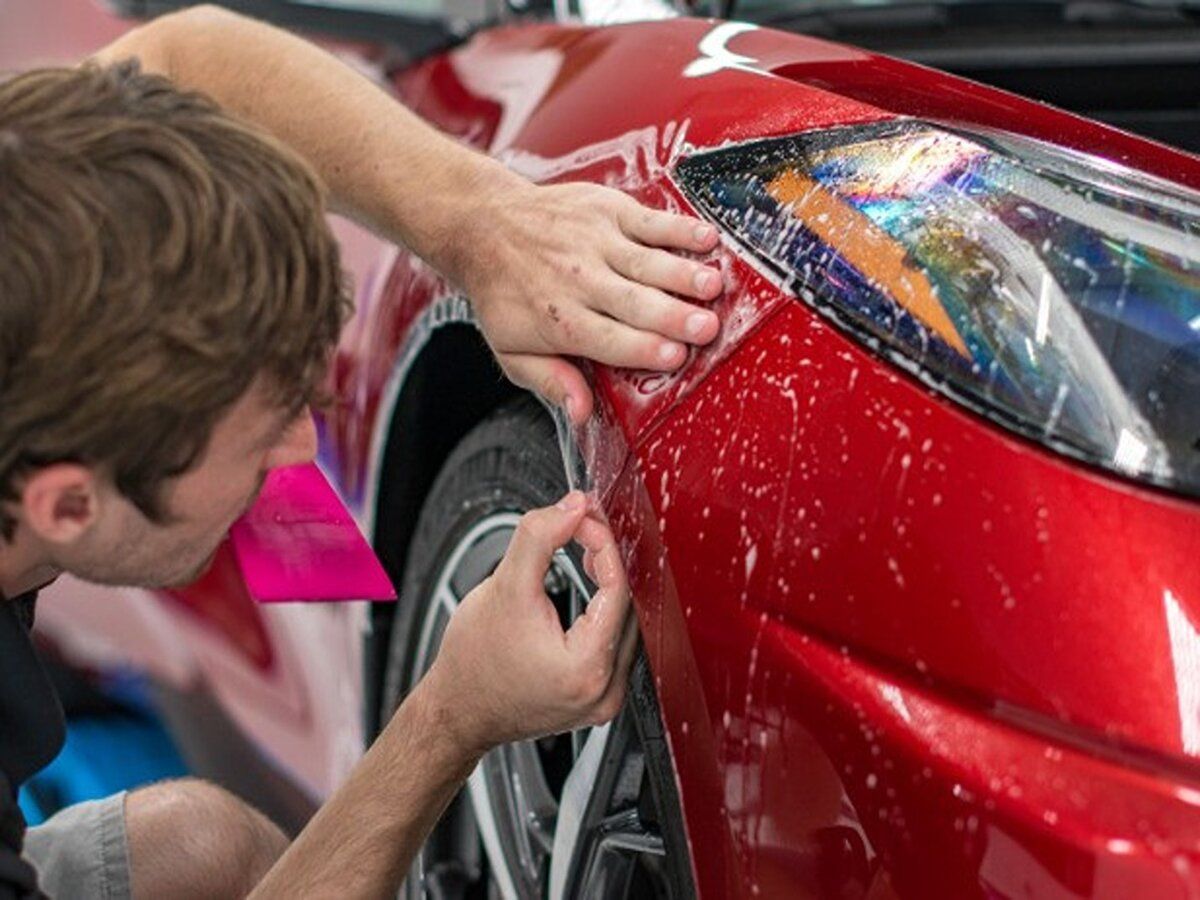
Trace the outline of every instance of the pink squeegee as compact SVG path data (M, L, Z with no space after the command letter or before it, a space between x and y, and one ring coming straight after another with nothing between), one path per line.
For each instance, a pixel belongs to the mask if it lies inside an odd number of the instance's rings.
M393 600L396 596L389 578L343 503L316 464L308 464L271 470L256 503L230 529L229 540L250 596L260 602L366 600Z

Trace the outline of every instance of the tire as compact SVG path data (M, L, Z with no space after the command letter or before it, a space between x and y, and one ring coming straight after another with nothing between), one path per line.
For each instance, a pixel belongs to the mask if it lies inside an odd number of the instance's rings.
M610 725L501 747L489 754L443 816L413 866L400 896L412 898L573 897L686 899L695 895L673 769L646 660L639 650L626 706ZM454 602L490 573L502 555L515 520L523 511L553 503L568 490L553 423L533 398L521 397L503 406L469 433L450 455L427 496L408 554L399 609L392 629L381 694L381 723L386 721L428 666ZM594 588L584 574L577 546L558 553L545 583L565 625L577 614Z

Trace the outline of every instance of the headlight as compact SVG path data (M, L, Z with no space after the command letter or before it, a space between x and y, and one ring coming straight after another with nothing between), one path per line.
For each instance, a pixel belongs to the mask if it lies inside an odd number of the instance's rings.
M1013 135L959 130L906 120L768 140L695 155L679 163L677 175L691 199L787 281L798 296L821 309L862 340L900 361L959 401L1063 452L1148 481L1200 495L1200 194L1106 161Z

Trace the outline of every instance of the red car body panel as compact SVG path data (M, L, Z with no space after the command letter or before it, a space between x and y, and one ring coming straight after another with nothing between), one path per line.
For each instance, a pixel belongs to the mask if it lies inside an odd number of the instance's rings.
M782 288L730 242L710 258L725 278L722 336L673 376L595 370L599 414L578 440L627 554L642 630L674 756L699 893L704 897L1191 897L1200 886L1200 507L1067 461L950 402L865 349ZM701 77L684 76L716 22L678 20L595 29L544 24L498 28L390 76L398 97L431 122L538 180L593 180L665 208L691 210L671 176L681 154L751 139L910 115L1011 130L1102 156L1198 188L1200 164L1195 158L1053 109L864 51L766 30L744 31L727 41L733 63ZM378 469L403 365L439 325L468 318L468 307L423 263L348 231L349 266L358 277L358 313L346 332L334 370L338 402L323 421L322 461L369 524L381 474ZM266 682L281 677L272 612L212 603L213 576L177 599ZM93 13L68 48L79 56L118 27ZM0 65L46 55L2 38ZM308 772L304 779L320 795L333 786ZM323 719L303 739L319 741Z

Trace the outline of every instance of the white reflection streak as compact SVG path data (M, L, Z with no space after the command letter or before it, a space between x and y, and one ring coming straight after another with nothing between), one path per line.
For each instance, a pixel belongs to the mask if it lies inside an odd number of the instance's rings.
M660 0L580 0L579 4L581 20L587 25L607 25L632 22L661 20L676 17L680 14L671 5ZM570 4L558 2L556 7L569 9ZM562 16L563 21L568 17Z
M880 693L882 697L901 717L908 724L912 725L912 717L901 692L897 686L889 684L883 684L880 688Z
M1195 331L1200 331L1200 315L1198 315L1190 321L1188 327Z
M1032 247L992 212L965 195L939 194L939 220L969 222L977 229L976 242L993 260L1001 263L1002 278L1009 289L1004 296L1015 321L1027 329L1041 317L1041 297L1047 294L1047 331L1053 331L1061 360L1071 370L1072 382L1086 388L1099 407L1087 424L1096 435L1112 434L1119 441L1122 428L1156 454L1156 473L1165 476L1170 474L1167 453L1150 425L1125 391L1077 310Z
M497 57L489 62L486 75L468 65L455 66L459 79L472 93L494 101L500 106L501 114L491 146L491 152L495 154L510 147L527 124L555 83L563 62L563 53L555 48Z
M1112 236L1122 238L1182 260L1191 261L1199 259L1197 252L1198 246L1192 235L1176 228L1090 201L1076 193L1058 186L1045 178L1022 167L1013 166L1007 173L1010 190L1049 211Z
M758 29L756 25L739 22L728 22L717 26L700 41L698 48L701 55L687 66L683 73L684 77L693 78L711 75L726 69L742 71L760 75L765 73L754 66L759 61L755 58L735 53L727 48L728 42L740 34Z
M1051 278L1048 273L1043 273L1041 285L1037 315L1035 338L1039 346L1045 344L1049 329L1050 301L1051 292L1050 287Z
M1164 594L1164 603L1176 685L1183 746L1188 755L1200 755L1200 634L1169 589Z
M1120 468L1132 472L1140 471L1148 454L1149 448L1142 440L1127 429L1123 427L1120 432L1114 455L1114 464Z

